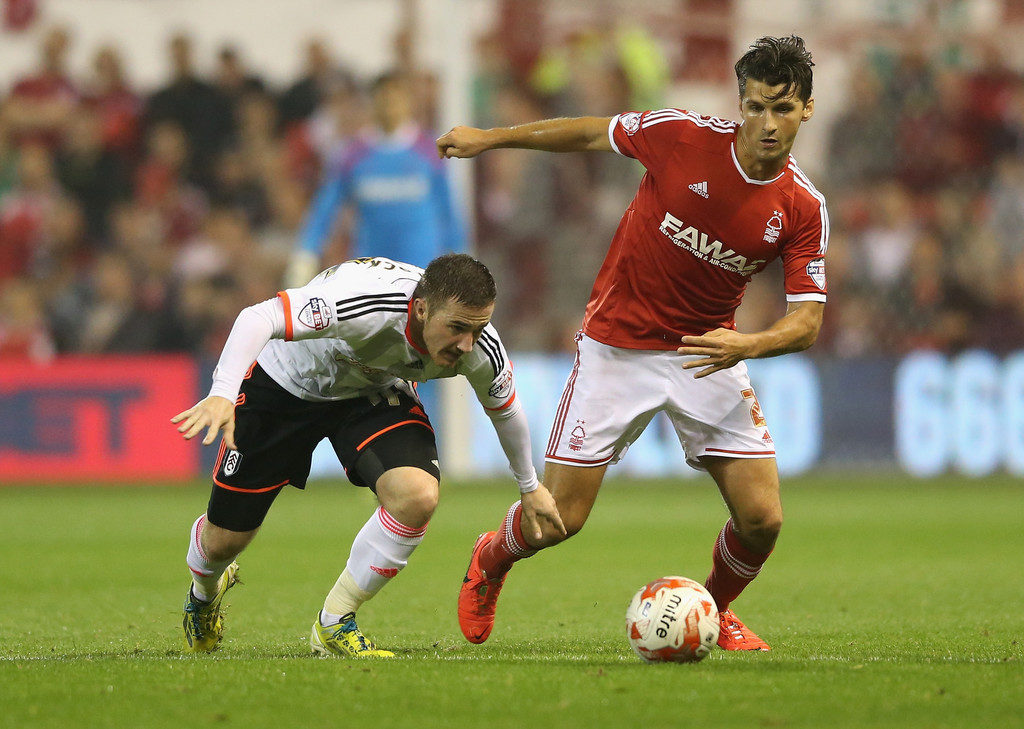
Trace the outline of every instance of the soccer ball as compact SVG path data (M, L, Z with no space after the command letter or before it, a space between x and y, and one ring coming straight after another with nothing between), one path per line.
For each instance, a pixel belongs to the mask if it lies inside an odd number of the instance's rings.
M719 613L713 598L699 582L680 576L667 576L649 583L634 595L626 613L626 628L628 639L635 653L646 662L696 662L707 656L715 645L719 635Z

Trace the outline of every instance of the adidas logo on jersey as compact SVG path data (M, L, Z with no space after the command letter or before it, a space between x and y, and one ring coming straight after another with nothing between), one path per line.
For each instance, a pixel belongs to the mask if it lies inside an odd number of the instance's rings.
M707 181L701 181L703 182L690 184L688 187L690 190L696 193L706 199L710 198L709 197L707 185Z

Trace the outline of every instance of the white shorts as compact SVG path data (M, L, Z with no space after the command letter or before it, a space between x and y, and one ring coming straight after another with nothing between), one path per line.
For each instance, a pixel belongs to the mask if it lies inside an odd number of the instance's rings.
M632 350L605 345L580 333L577 337L577 356L558 408L546 452L545 461L581 466L598 466L617 462L658 412L664 411L672 422L690 466L703 470L698 460L702 455L741 458L774 458L775 448L743 362L701 379L694 379L695 370L683 370L682 363L700 356L684 356L672 351Z

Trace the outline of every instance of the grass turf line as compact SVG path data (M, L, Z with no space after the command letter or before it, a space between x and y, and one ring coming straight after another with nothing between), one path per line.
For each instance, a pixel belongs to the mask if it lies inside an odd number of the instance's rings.
M741 617L773 645L773 653L751 655L716 652L696 666L646 666L635 660L624 637L623 614L631 593L649 580L670 573L703 579L709 569L711 545L726 515L710 481L607 483L585 530L571 541L518 565L508 579L493 636L481 647L460 638L453 603L475 534L496 527L514 495L513 485L444 485L440 508L407 570L360 612L360 625L379 645L398 651L399 659L385 663L311 658L306 640L315 613L344 563L351 539L374 507L369 494L344 485L316 483L304 494L288 489L275 505L259 537L241 558L243 584L229 593L225 647L210 657L180 655L180 607L188 581L184 560L188 526L205 505L208 487L0 489L0 636L0 726L181 726L183 722L253 727L330 723L352 726L677 726L705 721L718 727L898 727L1020 726L1024 699L1022 655L1024 580L1011 563L1024 549L1018 515L1024 511L1024 490L1012 479L930 481L820 476L786 482L784 535L762 575L734 606Z

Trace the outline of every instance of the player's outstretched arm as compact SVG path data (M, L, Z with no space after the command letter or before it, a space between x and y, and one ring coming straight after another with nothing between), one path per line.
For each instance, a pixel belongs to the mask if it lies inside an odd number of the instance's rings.
M171 418L171 422L179 425L178 430L186 440L190 440L201 432L203 428L207 429L206 437L202 440L203 445L210 445L215 441L219 431L223 433L224 442L228 448L234 450L235 446L233 435L235 423L234 410L235 404L228 399L218 396L209 396L191 408Z
M761 332L751 333L742 333L729 329L719 328L700 336L686 336L681 339L683 345L676 352L683 355L701 355L702 359L690 360L682 365L683 369L702 368L693 377L700 378L730 367L745 359L771 357L808 349L816 340L822 323L824 303L812 301L789 303L786 315Z
M227 448L236 449L233 438L235 401L246 372L251 368L263 348L271 338L283 336L286 330L284 309L278 297L246 308L238 316L225 344L216 368L210 395L191 408L173 417L170 422L179 424L178 431L189 441L206 427L207 433L202 445L212 444L216 439L218 432L222 431Z
M611 117L578 117L550 119L509 127L492 128L486 130L463 126L456 127L436 141L439 158L470 158L490 149L505 148L516 148L555 152L600 151L613 151L608 135Z
M545 524L564 538L567 534L553 497L543 484L539 484L536 490L521 494L522 510L522 529L524 534L535 539L535 544L543 544Z

